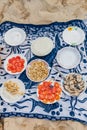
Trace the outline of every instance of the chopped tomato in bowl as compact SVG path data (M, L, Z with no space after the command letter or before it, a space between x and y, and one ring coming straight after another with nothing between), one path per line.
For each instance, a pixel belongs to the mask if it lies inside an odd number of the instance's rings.
M61 87L59 83L55 81L46 81L42 82L42 83L38 85L37 92L38 99L42 102L46 104L50 104L54 103L60 99L62 91Z
M27 61L25 57L23 55L19 54L13 54L9 56L8 56L4 63L4 67L7 73L12 74L17 74L22 73L25 69L27 65Z

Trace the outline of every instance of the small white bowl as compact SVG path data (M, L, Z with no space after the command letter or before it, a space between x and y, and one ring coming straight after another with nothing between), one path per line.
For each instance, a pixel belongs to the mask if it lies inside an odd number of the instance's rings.
M46 37L39 37L35 40L31 41L31 49L32 53L38 56L44 56L50 53L54 47L53 42L50 38Z
M6 72L10 74L15 75L22 73L25 69L27 65L27 61L25 57L21 54L13 54L9 56L8 56L5 61L4 64L4 68ZM24 67L22 71L20 72L12 73L11 71L7 70L7 68L8 60L14 57L17 57L15 56L20 56L21 58L25 60Z
M66 48L62 48L62 49L58 51L56 58L59 65L64 68L66 69L70 69L74 68L79 64L81 60L81 56L79 52L76 48L70 47L64 47Z
M19 95L13 95L11 94L5 89L4 84L3 82L3 84L0 90L0 95L3 100L8 103L15 103L20 100L22 99L23 95L17 94ZM9 79L6 81L5 82L12 81L18 84L20 91L21 92L25 93L25 85L24 84L21 80L13 78L11 79Z
M46 78L47 80L48 75L49 77L50 69L52 68L50 68L48 63L44 60L40 59L34 59L36 60L32 60L27 66L26 70L26 74L29 79L34 82L40 82L45 80ZM32 79L31 78L28 73L28 69L31 65L34 61L35 62L36 61L41 61L45 63L47 67L48 71L48 73L46 77L44 79L36 81Z
M62 36L64 41L69 44L74 46L77 45L78 45L84 42L85 38L85 33L82 29L77 26L70 26L64 30Z
M25 41L26 37L26 34L24 30L20 28L13 28L9 30L5 33L4 38L5 42L9 45L12 46L16 46L21 44Z

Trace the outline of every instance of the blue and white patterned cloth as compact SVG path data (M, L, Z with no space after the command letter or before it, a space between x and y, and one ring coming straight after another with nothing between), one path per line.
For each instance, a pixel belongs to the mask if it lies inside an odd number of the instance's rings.
M0 25L0 45L5 47L4 48L3 52L0 52L0 56L3 58L2 61L3 63L6 58L6 57L13 53L18 53L22 54L27 57L28 62L32 59L38 58L31 53L30 45L31 45L30 41L35 39L39 37L45 36L50 38L53 40L55 47L49 55L42 57L42 59L46 60L52 68L51 71L49 78L56 78L56 80L60 81L61 80L61 76L59 74L57 78L57 69L56 71L55 67L59 69L63 74L67 74L71 72L76 72L81 74L85 76L87 75L87 27L85 23L87 23L80 20L71 20L73 21L65 22L57 22L47 25L41 25L23 24L19 24L11 22L5 22ZM9 75L9 74L5 72L5 71L2 66L0 69L0 87L1 87L3 82L7 79L12 78L18 78L23 81L26 87L26 92L22 99L16 103L15 104L11 104L7 103L0 97L0 118L7 117L15 116L22 117L37 118L41 119L58 120L73 120L81 122L85 124L87 124L87 88L84 93L78 97L70 97L63 93L61 99L57 102L53 104L48 105L44 105L46 104L40 102L37 98L36 89L37 91L37 83L32 82L26 77L25 72L25 70L22 74L15 76ZM56 55L59 49L68 46L63 40L62 37L62 33L64 29L68 27L69 26L77 26L84 30L84 31L86 35L86 39L82 45L76 46L81 55L81 61L79 65L76 68L67 70L59 66L56 61ZM12 28L17 27L21 28L25 31L27 36L25 42L21 45L14 47L12 47L6 44L3 37L6 31Z

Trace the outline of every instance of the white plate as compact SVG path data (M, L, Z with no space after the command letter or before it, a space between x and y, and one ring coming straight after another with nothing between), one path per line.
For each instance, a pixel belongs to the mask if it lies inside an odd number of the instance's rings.
M81 57L80 53L79 52L76 48L70 47L66 47L58 51L56 58L59 65L66 69L70 69L74 68L80 63Z
M7 73L14 75L22 73L25 69L27 65L27 61L25 57L21 54L13 54L9 56L8 56L5 61L4 64L4 68ZM21 58L25 60L24 67L22 71L21 72L13 73L12 72L7 70L7 68L8 60L12 58L13 57L17 57L15 56L20 56Z
M71 26L67 28L63 31L62 37L63 35L63 40L67 43L74 46L74 45L78 45L84 42L85 38L85 32L80 28L76 26Z
M48 54L52 51L53 47L53 42L50 38L46 37L40 37L35 40L31 41L32 45L31 43L31 49L32 53L38 56L44 56Z
M85 86L83 91L79 94L77 95L80 96L85 92L85 91L87 87L86 78L87 77L83 76L82 77L84 81ZM64 89L63 84L64 80L62 80L61 83L62 91L69 96L74 96L76 95L71 95L69 92ZM68 73L68 75L69 75L69 74Z
M12 95L8 92L7 91L4 86L4 84L3 84L0 90L1 92L0 91L0 96L1 96L3 100L9 103L14 103L20 100L22 100L20 99L24 96L23 95L19 95L19 94L14 96ZM12 79L8 79L8 80L4 82L12 81L16 83L17 83L20 88L20 92L26 93L25 92L25 88L24 84L21 80L13 78Z
M9 45L12 46L16 46L21 44L25 41L26 35L25 31L23 29L19 28L13 28L9 30L5 33L4 38L5 42Z

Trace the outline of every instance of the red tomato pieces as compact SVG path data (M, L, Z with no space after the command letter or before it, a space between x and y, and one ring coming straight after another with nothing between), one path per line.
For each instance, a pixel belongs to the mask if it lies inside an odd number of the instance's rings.
M24 66L25 60L20 57L21 56L15 56L17 57L13 57L8 60L7 69L7 70L12 72L13 73L21 72L23 70Z
M62 90L59 83L58 82L54 82L54 86L52 87L51 88L52 82L50 81L44 81L43 83L38 86L38 98L44 103L51 103L55 101L60 99L60 97Z

